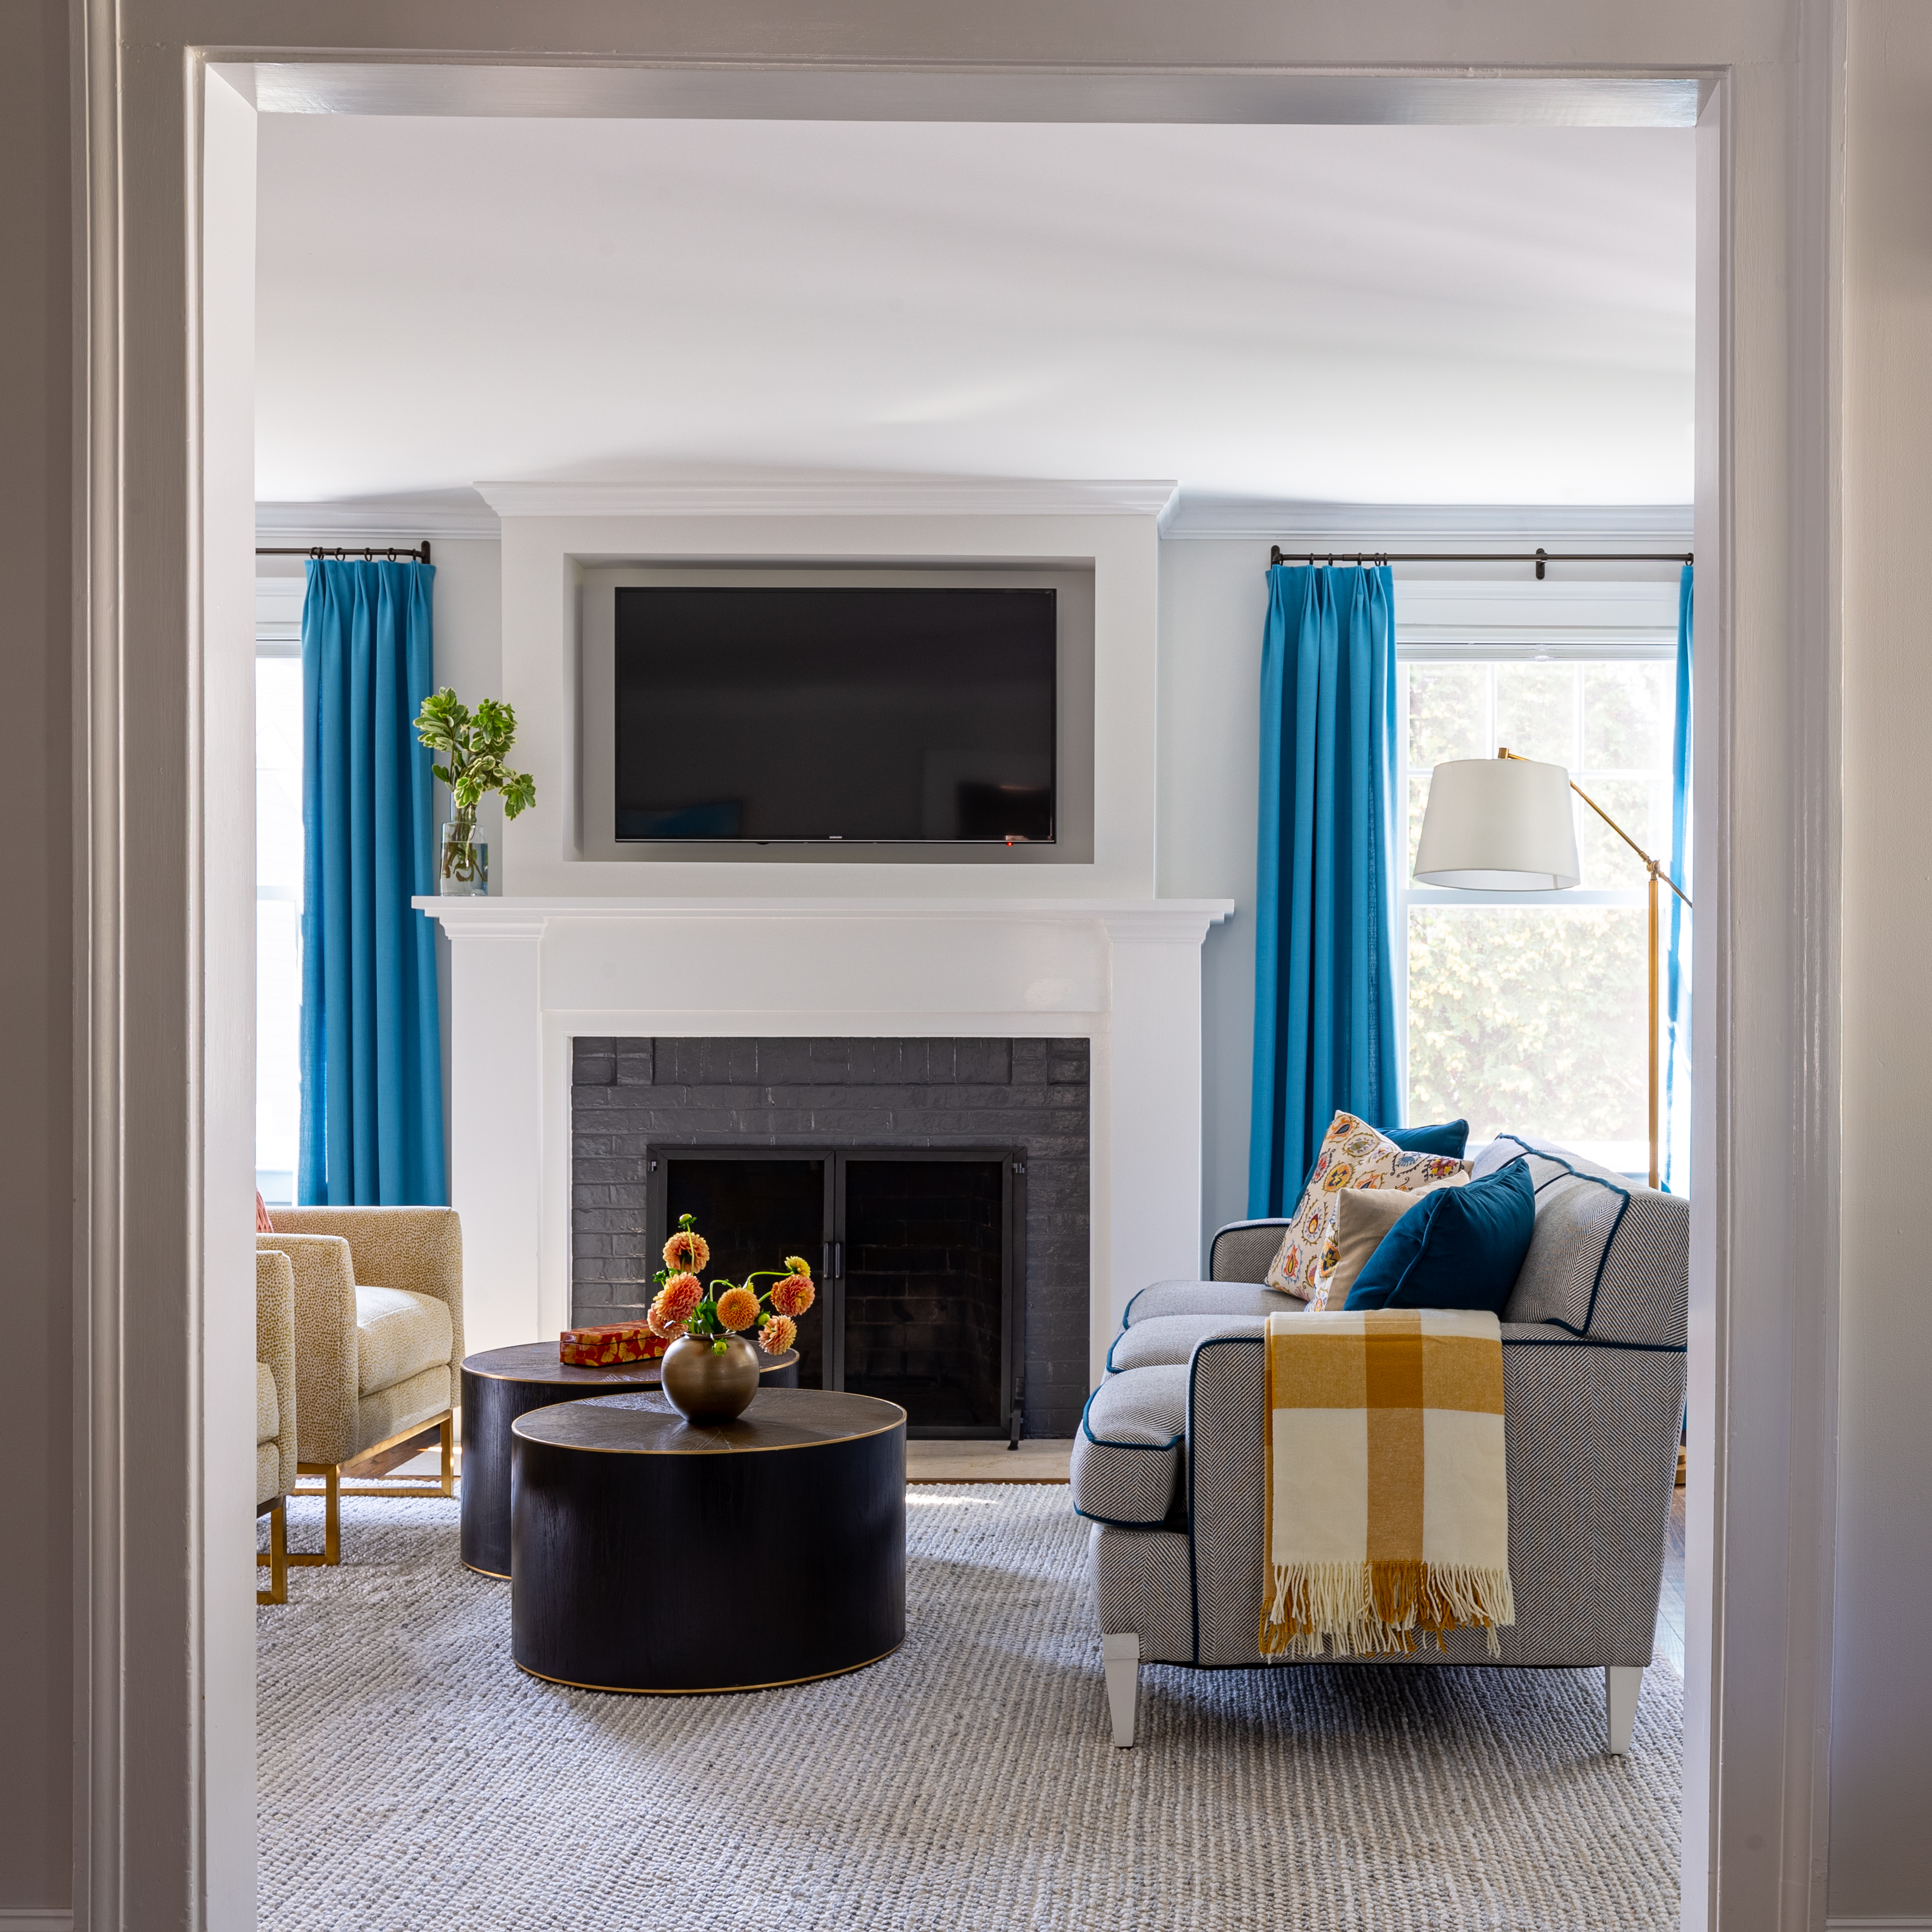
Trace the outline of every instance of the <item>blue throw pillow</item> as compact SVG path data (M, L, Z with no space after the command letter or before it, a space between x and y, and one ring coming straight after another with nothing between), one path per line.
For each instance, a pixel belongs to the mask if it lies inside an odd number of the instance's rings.
M1450 1122L1402 1129L1382 1129L1384 1136L1406 1150L1460 1160L1465 1158L1469 1126L1466 1118Z
M1535 1194L1527 1162L1519 1156L1493 1173L1460 1187L1441 1188L1430 1193L1397 1220L1361 1270L1344 1306L1349 1310L1403 1308L1486 1310L1500 1314L1514 1287L1534 1232Z

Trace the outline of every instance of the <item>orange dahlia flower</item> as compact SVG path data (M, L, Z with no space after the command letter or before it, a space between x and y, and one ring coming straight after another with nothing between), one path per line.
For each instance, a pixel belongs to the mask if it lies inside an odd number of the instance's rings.
M793 1274L810 1277L812 1271L809 1264L805 1258L796 1256L788 1256L784 1258L787 1268Z
M686 1273L674 1276L664 1286L652 1304L646 1318L654 1333L670 1338L680 1334L703 1298L702 1285L694 1274Z
M740 1286L728 1288L716 1301L716 1313L720 1324L736 1333L750 1327L759 1316L758 1296L748 1288Z
M760 1329L759 1345L767 1354L781 1355L792 1347L796 1338L796 1324L790 1317L781 1314L769 1316Z
M706 1240L695 1231L681 1230L673 1234L664 1246L662 1256L667 1266L674 1270L700 1271L710 1264L710 1252Z
M775 1282L770 1295L772 1308L780 1315L791 1317L801 1316L812 1307L815 1298L815 1286L807 1274L795 1273Z

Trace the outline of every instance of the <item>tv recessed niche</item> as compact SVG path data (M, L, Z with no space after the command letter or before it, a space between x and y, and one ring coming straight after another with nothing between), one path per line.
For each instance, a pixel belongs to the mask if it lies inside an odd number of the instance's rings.
M586 858L1012 863L1090 862L1092 848L1092 578L1087 569L659 566L585 569L583 578L579 849Z

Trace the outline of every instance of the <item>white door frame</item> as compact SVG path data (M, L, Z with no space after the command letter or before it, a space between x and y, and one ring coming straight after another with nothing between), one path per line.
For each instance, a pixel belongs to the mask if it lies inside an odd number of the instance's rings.
M1795 44L1766 0L1694 0L1660 16L1604 8L1584 19L1472 0L1459 13L1256 4L1159 20L1075 8L937 15L861 0L803 50L778 0L721 0L690 15L562 0L521 12L434 0L350 10L364 38L326 85L392 110L488 98L494 112L664 111L694 88L730 112L731 88L771 104L789 87L898 116L953 117L962 88L1014 118L1060 118L1098 89L1115 118L1441 118L1468 86L1473 119L1500 118L1494 83L1454 78L1492 48L1527 82L1573 101L1592 74L1700 77L1696 1192L1693 1202L1692 1435L1684 1922L1732 1932L1822 1923L1837 1264L1836 268L1832 160L1842 44L1834 11L1807 16ZM231 578L243 568L233 484L253 459L239 428L232 316L242 199L223 186L250 146L199 50L290 61L333 48L345 29L337 0L282 0L264 46L256 0L77 0L81 553L77 565L76 1924L252 1922L254 1807L249 1653L226 1639L245 1585L245 1521L230 1526L224 1458L240 1437L222 1394L247 1329L244 1036L226 1021L236 982L232 828L221 825L236 728ZM597 47L580 67L557 64L559 46Z

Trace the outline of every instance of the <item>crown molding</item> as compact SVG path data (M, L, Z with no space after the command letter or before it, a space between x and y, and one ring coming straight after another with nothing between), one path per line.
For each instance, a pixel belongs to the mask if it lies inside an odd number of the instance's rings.
M964 477L877 476L735 480L698 478L598 482L491 481L478 482L476 490L502 517L652 517L843 515L1010 516L1165 515L1175 498L1178 485L1169 480L982 478Z
M498 539L501 530L497 514L481 500L463 500L468 493L442 493L418 496L400 496L315 502L258 502L255 506L257 538L392 539Z
M1646 542L1688 549L1693 538L1691 505L1373 505L1221 496L1180 494L1162 531L1168 538L1236 538L1349 550L1416 547L1472 549Z

